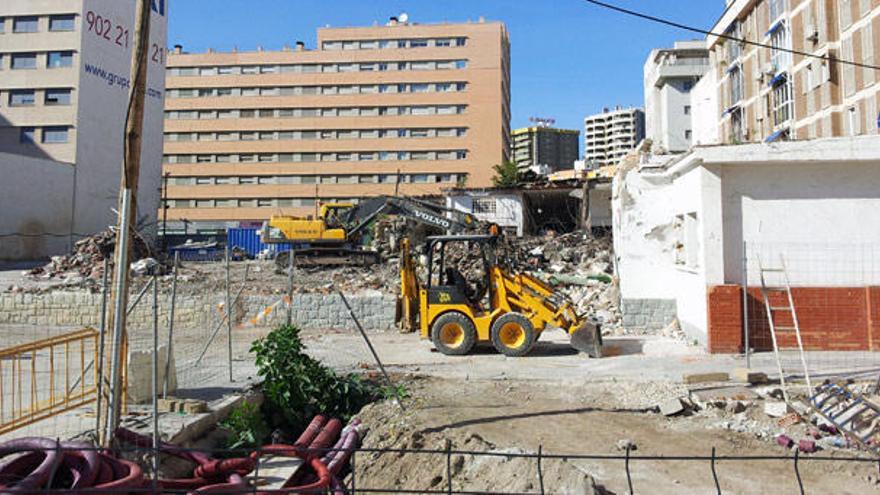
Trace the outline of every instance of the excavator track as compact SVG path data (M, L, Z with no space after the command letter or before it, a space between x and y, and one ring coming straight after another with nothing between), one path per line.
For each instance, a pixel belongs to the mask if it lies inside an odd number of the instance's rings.
M376 264L380 261L379 252L353 249L327 249L313 248L293 251L294 255L294 264L298 267L356 266L370 266ZM278 254L275 259L277 267L281 270L286 270L289 265L290 250Z

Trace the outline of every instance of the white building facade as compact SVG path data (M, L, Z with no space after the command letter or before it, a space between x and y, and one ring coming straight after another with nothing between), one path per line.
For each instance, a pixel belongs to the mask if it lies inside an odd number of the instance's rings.
M616 164L641 142L645 136L645 114L641 109L631 108L626 109L618 107L613 110L606 109L601 113L585 118L585 150L584 157L586 162L596 167Z
M784 255L796 291L795 300L807 347L839 350L865 350L880 346L880 333L863 328L880 307L880 272L869 262L880 255L880 148L873 137L858 137L769 144L697 147L690 154L657 159L635 158L623 166L614 181L613 204L615 253L626 326L660 327L676 319L689 338L707 346L711 352L739 352L743 349L742 287L747 285L752 302L759 300L759 259L766 266L777 266ZM824 308L801 302L810 300L823 302ZM853 268L854 259L870 261ZM838 312L829 323L830 312Z
M115 223L123 151L125 119L129 98L136 1L128 0L5 0L0 6L0 155L0 171L6 179L0 183L0 245L0 259L36 259L66 251L79 237L100 231ZM139 224L147 226L147 236L155 227L160 198L167 17L167 0L152 0L147 90L137 211ZM51 208L46 201L47 196L54 198Z
M683 152L689 149L694 140L692 92L700 78L709 71L709 54L705 41L676 41L673 48L652 50L644 66L644 75L646 138L652 140L654 150L668 152Z

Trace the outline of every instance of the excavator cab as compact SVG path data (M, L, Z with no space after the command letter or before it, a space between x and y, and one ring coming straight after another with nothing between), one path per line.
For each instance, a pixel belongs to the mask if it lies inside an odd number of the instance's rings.
M596 322L577 314L571 301L539 280L525 273L511 273L498 258L499 239L497 235L430 236L425 243L426 267L424 285L419 279L407 238L401 244L401 293L398 303L398 320L404 329L418 328L422 337L431 340L437 350L446 355L466 355L479 343L490 343L501 353L515 358L529 353L542 332L548 327L560 328L569 333L572 347L593 357L600 357L602 342L600 326Z

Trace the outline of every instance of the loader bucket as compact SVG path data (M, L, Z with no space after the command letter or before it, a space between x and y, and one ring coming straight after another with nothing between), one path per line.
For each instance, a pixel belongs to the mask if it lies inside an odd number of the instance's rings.
M600 325L594 322L588 321L583 323L570 332L570 345L575 349L581 352L586 353L593 358L602 358L602 338Z

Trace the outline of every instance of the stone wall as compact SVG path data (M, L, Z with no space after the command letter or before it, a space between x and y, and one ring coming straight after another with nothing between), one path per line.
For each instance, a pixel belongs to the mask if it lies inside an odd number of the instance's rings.
M668 325L676 318L676 300L672 299L623 299L621 309L623 317L623 326L628 329L639 330L657 330L665 328Z
M0 324L70 327L85 326L99 327L102 298L100 294L56 291L42 294L0 293ZM293 299L292 322L303 329L356 329L338 294L296 294ZM175 314L175 328L183 329L213 327L222 315L223 292L196 295L177 295ZM395 296L374 291L345 295L365 330L376 331L392 330L395 326ZM234 324L244 324L280 300L282 296L247 295L240 298L234 310ZM149 292L140 302L129 318L130 328L150 328L152 324L152 299ZM273 326L286 322L287 306L282 303L260 321L257 326ZM159 294L159 328L167 326L170 302L170 294Z

